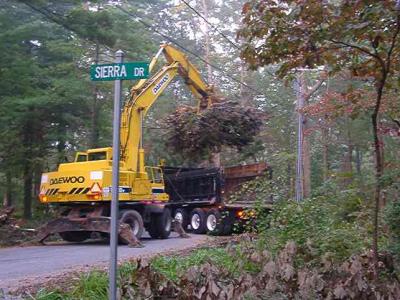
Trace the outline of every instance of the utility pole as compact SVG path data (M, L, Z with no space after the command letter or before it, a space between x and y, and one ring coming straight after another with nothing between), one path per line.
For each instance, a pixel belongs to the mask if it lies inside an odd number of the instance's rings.
M302 111L301 111L304 106L304 100L303 85L302 87L303 81L303 73L300 73L297 77L294 82L294 88L296 93L297 103L296 107L297 109L298 124L297 133L297 152L296 175L296 194L295 192L296 201L299 202L303 200L304 191L303 190L303 127L304 117Z

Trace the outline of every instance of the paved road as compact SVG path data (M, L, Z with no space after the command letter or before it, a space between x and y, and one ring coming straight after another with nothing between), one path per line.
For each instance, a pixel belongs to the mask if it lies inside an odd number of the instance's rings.
M49 278L51 274L61 273L71 271L80 267L96 266L97 265L102 266L107 265L110 253L107 242L89 242L77 244L76 243L56 243L44 246L18 247L0 249L0 289L10 290L19 287L24 286L24 281L31 282L37 279ZM170 238L165 240L154 240L147 238L141 239L145 246L142 248L130 248L126 246L119 246L118 251L118 256L119 260L159 254L165 252L190 248L206 241L208 237L204 235L192 235L187 239L180 238L173 232Z

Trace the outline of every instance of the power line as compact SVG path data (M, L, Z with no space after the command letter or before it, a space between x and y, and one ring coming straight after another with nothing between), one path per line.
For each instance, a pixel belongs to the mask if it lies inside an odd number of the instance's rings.
M80 39L89 43L90 44L95 45L95 42L94 42L87 38L82 36L78 31L71 26L69 24L62 15L56 13L56 12L48 10L47 8L43 7L38 7L32 4L27 0L19 0L19 1L27 6L35 12L39 13L43 16L48 20L60 26L66 30L77 35ZM104 48L114 54L116 50L106 45L102 44ZM110 55L105 53L101 54L105 55L109 57L113 57ZM129 55L129 51L124 50L126 54Z
M174 39L166 35L155 28L151 25L141 19L141 17L136 14L132 12L130 12L119 6L116 7L126 14L134 18L139 22L149 29L160 35L183 50L199 59L200 60L204 63L223 73L225 76L238 83L255 92L259 94L263 94L262 92L254 88L234 77L230 75L226 74L225 70L215 65L210 63L203 58L184 46Z
M193 11L209 25L217 32L223 37L233 46L237 49L239 50L241 49L240 46L239 46L233 42L222 32L214 25L212 24L199 12L186 1L184 0L180 0ZM265 71L271 76L273 77L277 77L276 76L266 69Z
M83 37L77 33L77 31L66 22L65 21L61 16L54 12L50 11L47 9L42 7L40 8L33 5L28 1L24 0L20 0L20 1L34 11L42 15L47 19L56 24L73 33L77 34L81 39L86 41L92 44L94 44L93 42L88 39ZM109 47L105 45L103 45L107 50L111 51L113 50Z
M173 43L185 51L191 54L206 64L223 73L227 77L238 83L259 94L263 94L263 93L245 83L234 77L230 75L226 74L226 71L219 67L208 62L204 59L192 51L183 46L178 42L174 39L164 34L146 22L142 20L139 16L134 13L128 11L119 6L116 7L128 15L134 18L146 27L150 29L163 37L172 43ZM45 8L39 8L33 5L27 1L21 0L21 2L28 6L33 10L41 14L53 22L61 26L71 32L76 33L76 30L58 16ZM109 47L102 45L110 51L114 51ZM85 38L82 38L85 40L91 42Z
M229 39L224 33L219 30L216 26L212 24L200 13L186 1L185 0L181 0L183 3L193 11L209 25L213 30L217 32L228 41L231 45L240 50L240 47Z

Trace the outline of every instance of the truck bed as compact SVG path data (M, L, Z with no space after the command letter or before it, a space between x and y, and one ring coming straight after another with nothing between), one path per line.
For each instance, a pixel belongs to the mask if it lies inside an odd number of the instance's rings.
M178 205L194 205L199 204L208 205L213 205L218 204L231 207L240 207L245 208L254 206L254 200L251 195L247 195L239 200L233 201L228 201L230 195L236 192L242 184L261 176L271 177L272 173L271 169L265 162L253 164L220 168L190 168L164 167L163 169L165 180L165 188L170 197L170 203ZM264 205L269 208L272 206L272 200L268 195Z

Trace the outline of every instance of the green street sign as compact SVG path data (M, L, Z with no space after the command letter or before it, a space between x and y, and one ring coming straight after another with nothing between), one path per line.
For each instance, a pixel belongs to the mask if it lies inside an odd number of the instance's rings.
M92 81L100 81L123 80L128 80L145 79L149 77L149 63L145 62L133 62L129 63L119 63L96 65L92 65L90 71L90 76Z

